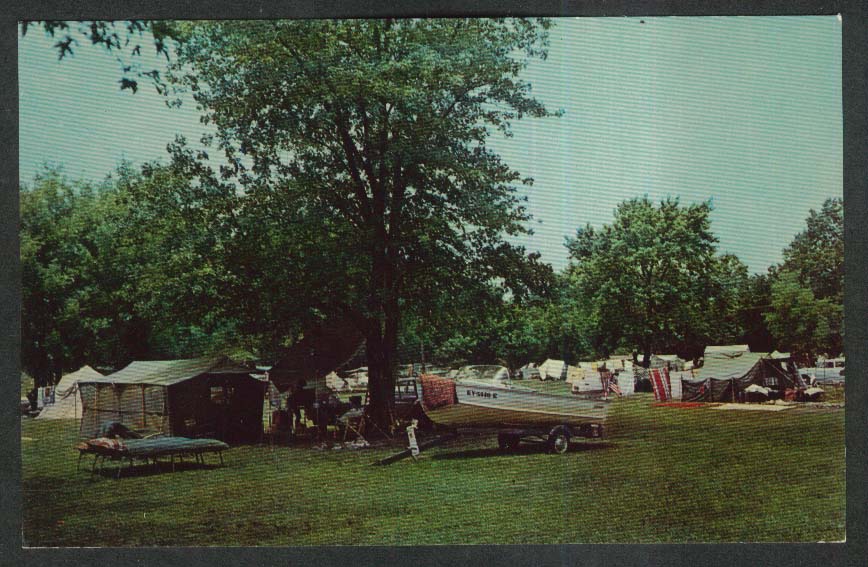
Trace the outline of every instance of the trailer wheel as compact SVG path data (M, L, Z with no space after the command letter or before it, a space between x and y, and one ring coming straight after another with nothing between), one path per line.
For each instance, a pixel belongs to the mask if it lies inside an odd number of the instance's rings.
M553 429L548 438L548 444L549 448L553 453L560 454L566 453L569 447L569 442L570 438L568 430L564 426L560 426Z
M514 450L519 446L520 442L520 436L512 433L500 432L502 433L498 433L498 443L499 449L504 450Z

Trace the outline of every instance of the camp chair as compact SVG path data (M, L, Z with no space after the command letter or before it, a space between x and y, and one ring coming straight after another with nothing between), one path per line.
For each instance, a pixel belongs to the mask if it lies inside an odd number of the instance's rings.
M338 418L338 421L343 430L342 441L346 442L350 431L358 438L367 441L364 436L364 432L366 427L366 416L362 407L351 409Z

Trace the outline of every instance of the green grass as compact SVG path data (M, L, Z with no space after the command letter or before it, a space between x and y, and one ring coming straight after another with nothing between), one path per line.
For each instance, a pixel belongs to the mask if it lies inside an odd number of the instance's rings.
M819 387L825 391L824 401L831 403L844 403L845 399L845 389L844 384L821 384Z
M539 445L523 445L513 453L500 453L492 436L470 436L424 452L419 461L405 460L386 467L371 467L370 462L392 453L394 449L323 451L306 448L252 446L233 448L225 454L227 467L90 480L89 472L75 472L75 430L72 423L23 420L24 541L31 546L415 544L617 542L827 541L844 539L845 505L844 474L844 411L792 410L781 412L748 412L652 407L649 395L639 395L617 402L610 419L608 441L577 444L565 455L546 454Z

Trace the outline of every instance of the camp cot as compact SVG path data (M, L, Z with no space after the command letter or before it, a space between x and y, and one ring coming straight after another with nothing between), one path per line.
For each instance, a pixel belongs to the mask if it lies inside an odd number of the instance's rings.
M254 377L257 372L223 357L157 361L137 361L112 374L78 381L83 411L80 429L81 438L95 438L106 423L118 422L133 430L179 437L212 437L231 443L258 441L261 437L263 404L268 382Z

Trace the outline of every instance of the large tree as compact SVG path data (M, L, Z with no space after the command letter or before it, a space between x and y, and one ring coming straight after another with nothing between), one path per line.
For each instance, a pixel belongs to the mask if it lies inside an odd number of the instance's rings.
M518 79L531 57L546 57L548 20L427 19L423 20L338 20L178 23L172 33L179 41L173 81L190 87L207 120L217 126L217 142L229 163L220 173L239 182L244 193L263 203L267 194L279 193L298 210L319 214L323 229L339 236L346 275L335 283L335 300L330 307L354 319L366 337L372 410L378 420L387 421L393 394L395 356L402 311L433 286L448 291L468 276L513 287L511 275L527 258L523 250L505 242L504 235L522 232L528 216L516 193L516 185L526 182L485 145L493 130L508 134L513 120L526 116L544 117L549 113L530 93L530 85ZM335 261L320 254L322 262Z
M618 205L612 223L597 230L590 225L578 230L576 237L567 241L571 262L568 272L576 309L584 311L593 344L604 356L617 348L635 349L643 355L643 363L647 366L652 352L671 349L695 357L708 341L739 334L732 312L738 302L734 291L747 276L746 269L734 256L716 254L716 239L710 231L710 205L706 203L681 206L677 199L667 199L656 205L646 197L628 200Z

